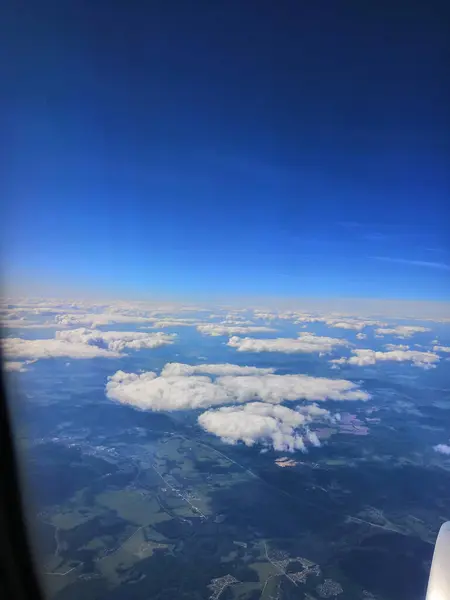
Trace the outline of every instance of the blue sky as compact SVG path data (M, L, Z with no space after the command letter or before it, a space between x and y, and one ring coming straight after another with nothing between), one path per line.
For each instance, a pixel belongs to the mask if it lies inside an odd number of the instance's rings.
M373 2L363 3L236 2L216 3L201 2L109 3L43 2L17 14L11 9L6 38L10 61L4 110L9 124L7 206L2 232L5 277L8 285L38 291L73 290L121 295L170 294L190 297L207 293L222 295L408 298L445 300L450 297L449 181L446 169L450 156L446 99L444 90L446 39L443 10L438 4Z

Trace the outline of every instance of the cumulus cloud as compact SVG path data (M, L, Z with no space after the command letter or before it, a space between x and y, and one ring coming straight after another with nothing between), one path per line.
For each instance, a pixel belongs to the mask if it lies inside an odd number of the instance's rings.
M181 363L167 363L161 372L161 377L178 376L188 376L196 374L203 374L220 376L227 375L232 375L236 376L241 375L248 375L269 374L274 372L274 368L262 368L251 366L241 366L227 363L217 364L211 364L189 365Z
M19 338L7 338L3 340L3 346L6 356L37 359L65 357L84 359L100 357L115 358L122 356L123 350L128 349L156 348L160 346L172 343L175 338L175 334L165 334L161 332L150 333L134 332L105 332L97 330L91 330L83 328L73 330L56 332L55 338L49 339L26 340Z
M356 349L352 351L353 357L337 359L329 362L336 364L346 364L361 366L366 366L373 365L381 361L388 361L401 362L408 361L412 362L413 366L425 368L432 368L440 360L437 354L430 352L425 352L413 350L393 350L385 352L368 349Z
M106 387L106 394L110 399L135 406L141 409L156 411L172 411L205 408L216 405L225 404L231 402L231 398L227 390L222 387L208 377L204 376L176 376L162 377L153 372L146 372L141 374L127 373L119 371L109 378Z
M361 332L356 334L356 338L362 340L362 339L366 339L367 338L367 334L361 333Z
M209 410L198 417L199 424L207 431L221 438L223 442L231 444L242 442L248 446L252 446L257 443L275 448L274 450L285 452L292 452L296 450L305 450L305 445L302 434L297 429L304 425L307 420L305 416L293 410L283 406L255 402L242 406L223 407L215 410ZM310 432L307 432L310 442L314 444L314 439Z
M322 322L329 327L350 330L360 331L364 328L370 326L381 326L386 324L377 320L373 320L354 318L339 318L327 316L317 316L304 315L296 317L295 324L306 323Z
M405 344L385 344L384 347L389 351L393 351L397 350L406 351L410 349L410 346L409 346Z
M186 326L194 326L198 324L198 319L193 319L187 318L185 319L163 319L154 321L151 327L142 327L142 329L157 328L175 327Z
M437 452L446 455L450 455L450 446L446 444L439 444L437 445L436 445L432 448Z
M412 336L416 333L428 332L432 329L421 326L401 325L391 328L379 328L374 331L378 336L391 335L402 338L408 338Z
M79 326L96 327L110 324L129 323L153 322L155 319L151 317L120 313L111 311L112 312L77 314L64 314L55 316L55 324L63 326Z
M446 346L436 345L432 347L434 352L450 353L450 346Z
M199 325L197 326L197 330L204 335L217 336L227 336L237 334L245 334L254 333L273 332L277 329L263 326L251 326L229 325L210 323L209 324Z
M82 359L101 357L111 358L120 357L121 353L80 342L76 343L58 339L48 339L26 340L19 338L7 338L3 340L3 348L6 355L10 357L40 359L66 357Z
M119 371L109 378L106 387L107 396L111 399L143 409L158 411L167 411L206 408L223 404L247 403L253 401L261 401L278 405L284 401L307 400L367 400L370 396L353 382L340 379L319 378L303 375L280 375L261 373L250 375L243 374L248 367L241 367L237 365L202 365L192 366L169 363L162 371L160 376L153 372L149 372L138 374ZM214 381L209 377L199 373L217 374L234 371L234 375L219 376ZM318 407L310 409L317 412Z
M241 352L271 352L294 353L310 353L314 352L325 353L331 352L335 347L351 345L347 340L322 336L318 336L312 333L300 333L298 338L280 338L268 339L231 337L227 345L235 348Z
M312 431L308 430L306 432L306 437L309 442L314 446L316 447L320 447L321 445L320 441L316 433Z
M176 334L167 334L160 332L151 333L135 332L107 331L93 330L82 328L66 331L60 331L56 333L56 339L64 340L73 343L81 343L94 346L103 347L116 352L121 352L127 348L136 350L144 348L154 348L173 343Z

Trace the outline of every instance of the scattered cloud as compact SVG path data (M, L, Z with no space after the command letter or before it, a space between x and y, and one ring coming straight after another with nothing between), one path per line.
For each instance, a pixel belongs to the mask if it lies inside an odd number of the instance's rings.
M173 343L176 336L175 334L168 334L161 332L150 333L136 332L107 331L94 330L83 328L73 330L56 332L55 338L73 343L81 343L100 347L105 347L110 350L120 352L126 349L133 349L137 350L145 348L154 348Z
M402 351L406 351L410 350L410 346L409 346L405 344L385 344L384 347L389 351L394 351L398 350Z
M197 330L204 335L217 336L227 336L237 334L245 334L254 333L273 332L277 329L263 326L247 326L229 325L210 323L211 324L198 325Z
M450 455L450 446L446 444L439 444L437 445L436 445L432 448L437 452L446 455Z
M361 332L356 334L356 338L362 340L362 339L366 339L367 338L367 334L361 333Z
M103 313L69 314L55 315L55 322L57 325L68 326L79 326L96 327L110 324L129 323L144 323L153 322L156 320L150 317L127 314L123 314L114 312L107 312Z
M450 265L440 262L430 261L414 260L388 257L378 256L369 257L378 260L395 263L416 266L429 268L443 270L450 270Z
M269 374L274 373L275 369L271 368L262 368L251 366L241 366L227 363L217 364L209 364L191 365L179 363L167 363L161 372L161 377L180 376L180 375L187 376L198 374L203 374L219 376L230 375L238 376L241 375L248 375Z
M378 336L391 335L397 337L404 338L408 338L412 336L417 333L428 332L432 330L426 327L420 326L403 325L399 325L391 328L379 328L374 331Z
M436 352L450 353L450 346L446 346L436 345L434 346L433 347L433 351Z
M311 352L326 353L331 352L335 347L344 346L349 346L350 344L347 340L322 336L318 336L312 333L300 333L298 338L280 338L268 339L231 337L227 344L241 352L271 352L294 353L313 353Z
M199 320L191 318L169 318L165 319L155 320L151 326L141 327L141 329L156 329L170 327L191 326L195 326L199 324Z
M335 365L345 364L361 366L367 366L376 364L378 362L388 361L401 362L408 361L412 362L413 366L425 368L433 368L440 359L438 355L434 353L411 350L395 350L384 352L367 349L356 349L352 351L353 357L336 359L329 362Z
M378 320L354 318L339 318L327 316L320 316L302 315L297 317L294 323L297 324L321 322L332 328L338 328L350 330L360 331L366 327L371 326L382 326L387 324Z
M76 343L58 339L48 339L26 340L19 338L7 338L3 340L3 349L6 356L17 358L21 358L42 359L63 357L68 358L85 359L101 357L112 358L120 357L121 353L80 342Z

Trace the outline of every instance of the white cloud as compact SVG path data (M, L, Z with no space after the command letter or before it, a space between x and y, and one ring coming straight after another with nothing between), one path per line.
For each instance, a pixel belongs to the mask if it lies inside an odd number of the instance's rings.
M257 310L254 311L254 316L256 319L267 320L274 320L278 318L276 313L263 311Z
M446 346L436 345L434 346L433 347L433 351L436 352L450 353L450 346Z
M321 407L314 403L310 404L297 407L296 410L301 413L309 415L312 419L319 419L330 418L331 414L328 410Z
M106 386L106 394L110 399L135 406L142 409L156 411L170 411L205 408L231 402L231 397L226 390L208 377L204 376L181 376L159 377L153 372L146 372L141 374L127 373L119 370L115 375L111 376Z
M411 347L405 344L385 344L384 347L389 351L401 350L402 351L408 351L410 348Z
M109 331L92 330L83 328L66 331L60 331L56 333L56 339L64 340L73 343L81 343L100 347L104 347L116 352L120 352L128 348L131 349L154 348L173 343L176 334L167 334L160 332L151 333L135 332Z
M361 333L357 333L356 336L356 338L362 340L362 339L366 339L367 338L367 334Z
M327 316L316 316L304 315L302 316L298 316L294 323L298 324L303 323L307 323L322 322L332 328L339 328L349 330L361 331L364 328L370 326L381 326L386 324L376 320L371 320L355 318L339 318Z
M239 402L246 402L260 399L266 402L279 403L284 400L291 401L303 399L310 400L367 400L370 396L365 392L361 391L355 383L345 380L333 379L303 375L281 375L267 374L269 375L236 377L228 376L221 377L216 381L222 386Z
M306 315L304 316L297 316L295 321L293 322L296 324L306 323L323 322L325 318L321 317L318 317Z
M155 320L151 326L141 327L141 329L149 329L170 327L189 326L195 326L200 324L199 319L189 318L167 318L163 319Z
M402 338L408 338L417 333L428 332L432 329L421 326L401 325L391 328L379 328L374 331L378 336L391 335Z
M414 366L425 368L432 368L440 360L438 355L434 353L411 350L395 350L384 352L367 349L356 349L351 351L353 355L349 358L343 358L330 361L335 364L348 364L352 365L365 366L373 365L381 361L392 361L396 362L411 361Z
M206 408L223 404L245 403L257 400L278 405L283 401L308 400L367 400L369 395L352 382L345 380L312 377L304 375L280 375L270 374L244 375L242 369L250 368L236 365L198 365L193 367L169 363L162 371L160 377L153 372L138 374L119 371L108 380L106 391L108 398L144 409L156 411L167 411ZM219 374L225 371L234 371L235 375L219 376L213 381L208 376L192 374L192 368L197 373ZM313 414L318 408L311 408Z
M252 326L255 325L254 321L242 319L236 320L230 319L228 318L223 321L219 324L228 326L232 325L239 326L244 326L248 325Z
M316 447L320 447L321 445L320 441L316 433L309 430L307 430L306 435L307 440L314 446Z
M25 340L20 338L7 338L3 340L4 350L7 356L32 358L37 359L63 357L78 358L83 359L99 357L116 358L122 356L121 352L126 349L156 348L174 342L175 334L165 334L161 332L150 333L134 332L106 332L82 328L73 330L56 332L54 339Z
M337 321L329 320L324 322L330 327L351 330L356 330L358 331L362 329L366 326L365 324L357 321Z
M156 320L150 317L126 314L111 311L103 313L69 314L55 315L55 323L64 326L75 326L80 325L90 327L95 327L109 324L132 323L152 322Z
M437 452L446 455L450 455L450 446L446 444L439 444L437 445L436 445L432 448Z
M221 438L224 443L235 444L240 441L248 446L252 446L257 443L272 447L277 451L290 452L297 450L305 451L305 445L302 434L297 429L304 425L307 420L305 416L291 409L281 406L256 402L242 406L224 407L214 410L210 410L200 415L198 419L199 424L207 431Z
M84 359L100 357L105 357L110 358L121 357L120 353L79 342L80 343L74 343L58 339L48 339L26 340L19 338L7 338L3 340L3 348L6 355L11 357L39 359L65 357Z
M204 335L217 336L227 336L237 334L245 334L254 333L273 332L277 330L275 329L263 326L251 326L229 325L210 323L211 324L198 325L197 330Z
M300 333L298 338L284 338L266 339L242 338L234 336L230 338L228 345L235 348L241 352L272 352L295 353L304 353L317 352L324 353L331 352L336 346L346 346L351 345L347 340L321 336L317 336L312 333Z
M161 377L178 376L188 376L196 374L217 375L217 376L232 375L236 376L241 375L248 375L269 374L274 372L274 369L270 368L262 368L251 366L242 366L231 364L211 364L189 365L181 363L167 363L161 372Z

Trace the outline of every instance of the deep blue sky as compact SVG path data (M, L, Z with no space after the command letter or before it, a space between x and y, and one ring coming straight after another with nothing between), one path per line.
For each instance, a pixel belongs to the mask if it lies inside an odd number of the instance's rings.
M6 17L2 37L10 56L5 74L9 92L4 99L8 128L7 212L2 231L7 280L25 287L98 291L126 295L153 293L294 296L357 296L450 299L449 190L450 126L446 91L448 51L446 2L386 1L184 1L180 2L44 1L19 3Z

